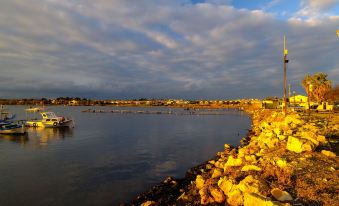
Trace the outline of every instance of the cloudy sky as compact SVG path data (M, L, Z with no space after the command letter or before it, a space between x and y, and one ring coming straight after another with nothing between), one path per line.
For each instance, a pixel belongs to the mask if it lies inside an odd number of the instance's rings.
M0 13L0 98L4 98L76 96L90 98L130 99L140 98L226 99L244 97L283 96L283 36L286 32L289 52L288 79L292 91L303 93L300 82L305 73L326 72L335 85L339 83L339 39L336 35L336 31L339 27L339 0L186 0L1 0Z

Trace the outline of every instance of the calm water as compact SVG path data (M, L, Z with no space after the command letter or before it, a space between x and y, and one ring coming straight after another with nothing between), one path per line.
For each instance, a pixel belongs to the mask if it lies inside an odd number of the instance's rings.
M29 129L27 137L20 137L0 136L0 206L16 205L117 205L121 202L125 202L133 198L136 194L145 190L168 176L183 177L186 170L213 157L217 151L223 151L223 143L238 144L241 137L245 136L250 126L250 119L245 113L234 111L228 111L226 115L163 115L140 114L82 113L81 111L92 107L49 107L51 111L67 116L72 116L76 121L76 127L72 129ZM18 119L25 119L24 106L7 106L9 110L18 115ZM109 107L95 107L99 109L109 110ZM183 109L172 109L180 113ZM127 108L140 110L140 108Z

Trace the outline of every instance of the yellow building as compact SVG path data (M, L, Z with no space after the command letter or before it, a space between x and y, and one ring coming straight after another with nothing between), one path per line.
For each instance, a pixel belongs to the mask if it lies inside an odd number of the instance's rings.
M299 95L294 95L296 96L291 96L289 99L289 103L292 104L299 104L306 103L308 102L308 98L307 96Z

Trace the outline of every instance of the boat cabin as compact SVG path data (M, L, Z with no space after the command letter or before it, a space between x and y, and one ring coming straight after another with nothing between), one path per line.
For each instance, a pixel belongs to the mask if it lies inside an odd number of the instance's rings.
M60 121L61 118L57 116L56 115L54 112L42 112L41 114L43 118L44 121L49 122L56 122Z

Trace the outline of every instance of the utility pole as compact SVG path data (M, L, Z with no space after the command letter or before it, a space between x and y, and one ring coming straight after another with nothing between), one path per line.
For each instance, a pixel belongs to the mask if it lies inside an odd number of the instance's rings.
M284 34L284 114L286 115L287 104L286 91L286 69L288 61L287 59L288 51L286 47L286 37Z

